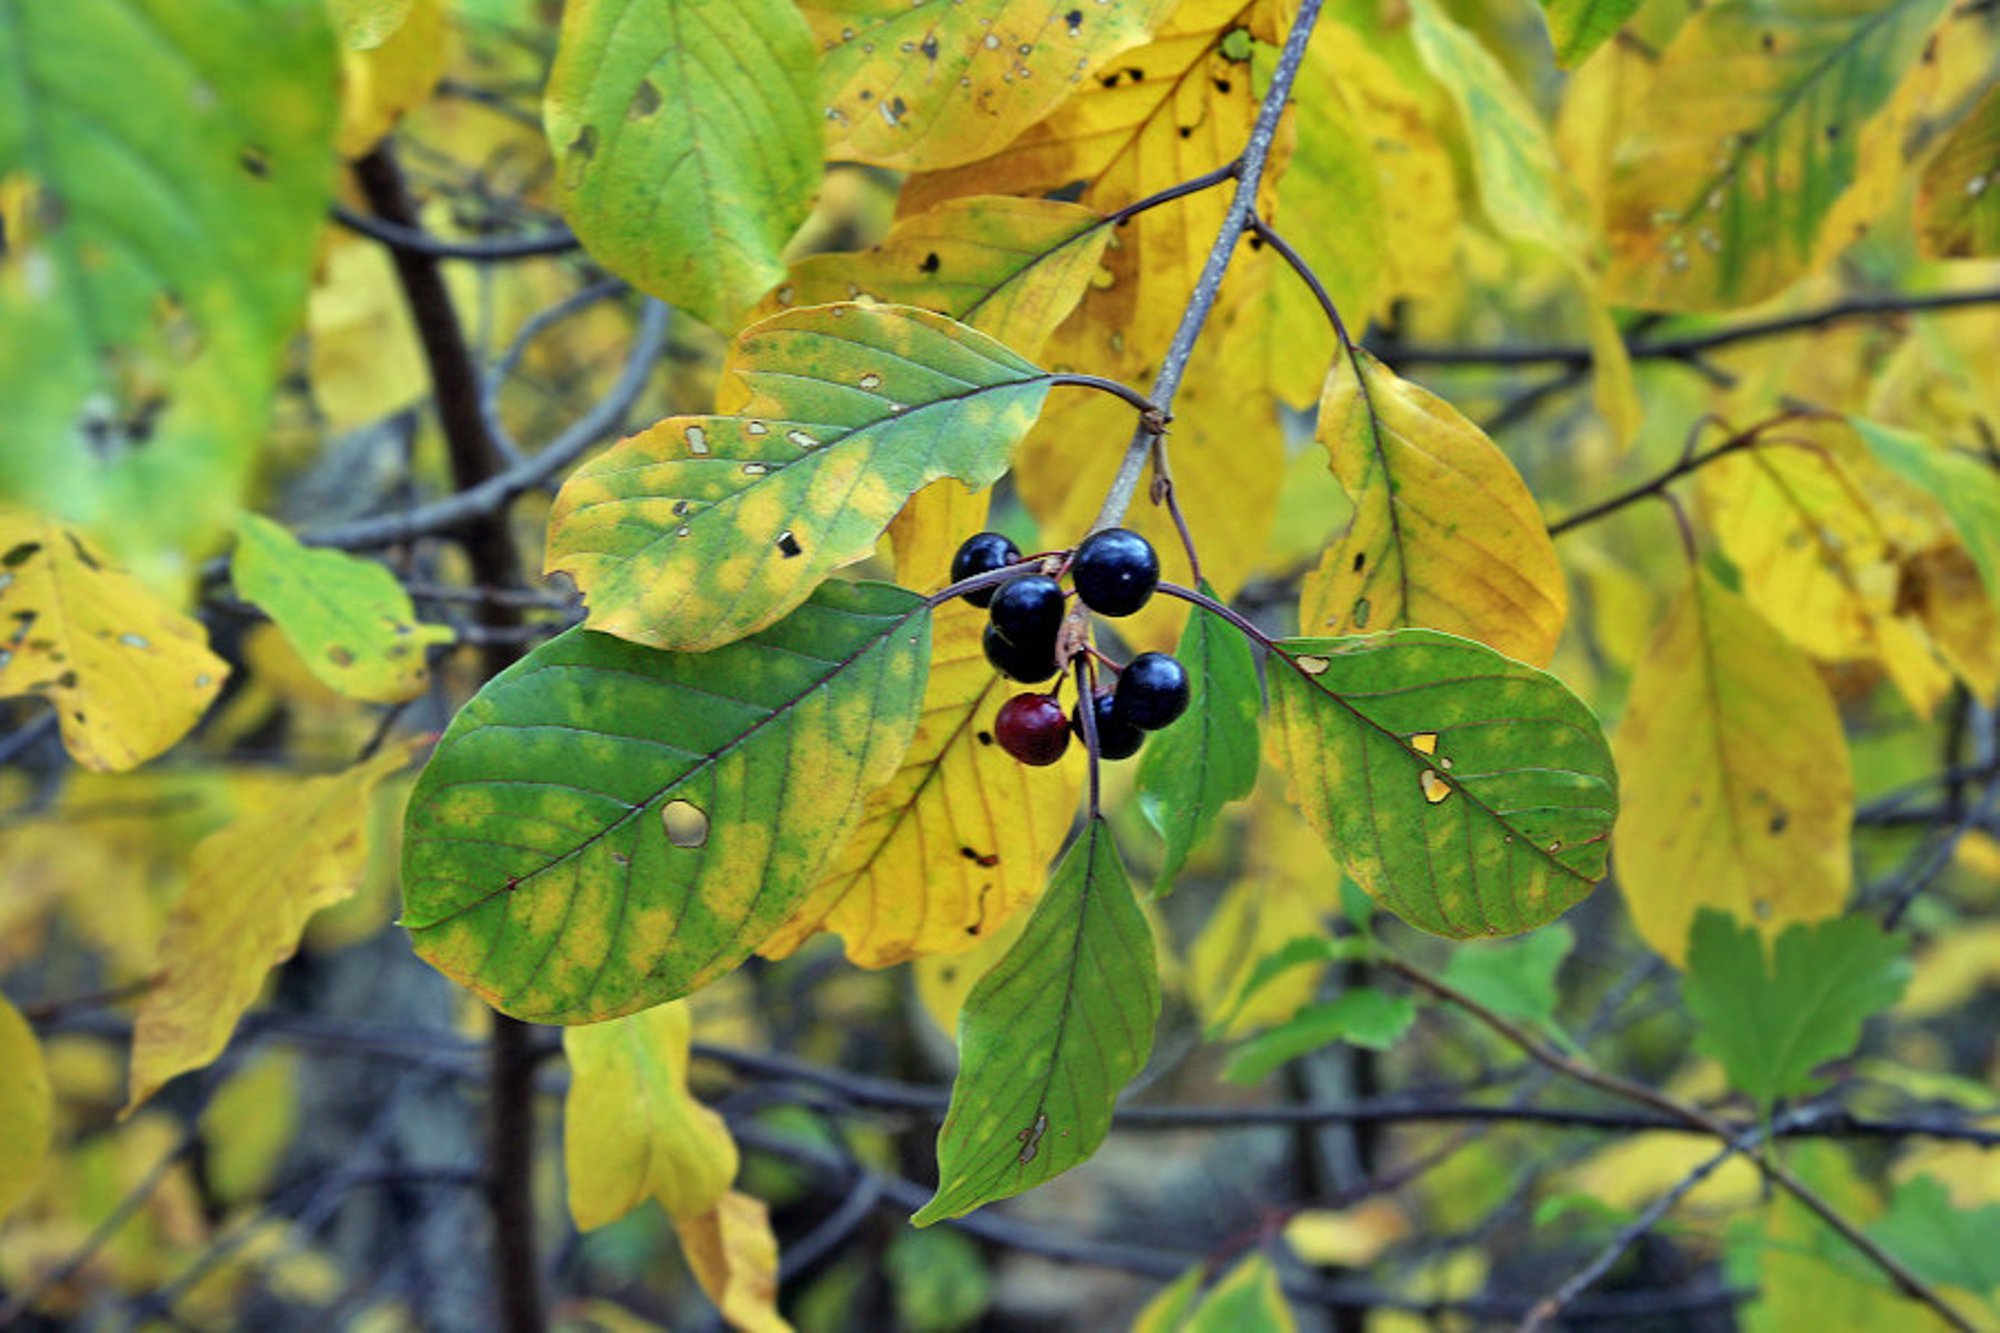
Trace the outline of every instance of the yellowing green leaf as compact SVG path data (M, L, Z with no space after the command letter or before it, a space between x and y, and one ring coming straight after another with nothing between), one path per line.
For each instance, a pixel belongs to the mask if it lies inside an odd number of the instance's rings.
M902 218L879 245L858 253L813 255L793 265L784 284L762 308L766 311L859 299L921 307L958 320L996 339L1023 357L1036 358L1050 334L1071 313L1092 280L1112 231L1101 216L1088 209L1050 199L977 196L946 201L928 212Z
M1888 103L1945 6L1944 0L1888 0L1884 3L1816 0L1781 9L1751 0L1724 0L1695 13L1660 57L1646 122L1632 126L1618 148L1607 205L1613 295L1626 303L1671 310L1723 309L1754 303L1804 274L1821 250L1821 225L1855 179L1863 129Z
M939 607L934 616L931 670L916 733L895 776L867 796L860 823L844 847L828 860L805 906L761 947L767 955L783 956L822 928L841 934L850 960L864 967L884 967L928 954L964 952L998 929L1041 892L1050 863L1070 827L1085 767L1080 745L1055 766L1031 769L1010 757L994 742L995 714L1019 688L994 672L981 649L987 613L961 600Z
M429 683L424 650L430 645L452 640L449 627L419 624L409 595L384 566L334 550L307 548L280 525L252 513L239 520L239 543L230 570L237 592L270 615L317 678L342 694L369 702L390 703L416 697Z
M1087 1160L1108 1132L1116 1095L1145 1063L1161 1005L1152 937L1104 821L1093 817L1064 858L1015 947L975 986L960 1017L960 1067L938 1141L939 1183L936 1194L912 1219L918 1226L961 1215L989 1202L1018 1194Z
M229 670L209 649L204 629L108 560L94 540L40 514L0 505L0 625L0 697L32 693L48 699L57 710L65 746L80 765L101 771L133 768L172 746L201 718Z
M845 304L805 308L765 320L740 336L732 362L753 394L738 416L672 417L603 453L570 476L552 509L547 567L571 573L588 597L591 628L659 648L701 651L725 644L772 623L800 604L834 569L867 556L906 500L922 486L945 477L983 488L1005 471L1010 450L1038 414L1049 385L1047 375L987 336L944 317L909 308Z
M783 276L781 251L808 214L821 177L821 122L813 97L813 36L790 0L574 0L565 6L558 49L546 92L545 123L557 164L562 212L594 258L646 291L726 330Z
M669 654L578 628L553 639L493 679L454 719L411 795L403 854L404 919L420 955L498 1008L531 1021L575 1023L603 1020L684 996L737 965L799 908L828 855L844 845L861 817L864 796L894 775L915 727L929 660L930 614L920 598L888 585L835 583L790 616L746 640L705 654Z
M1537 504L1511 463L1486 435L1443 400L1388 370L1363 350L1336 354L1322 394L1318 432L1333 471L1357 507L1349 528L1325 555L1302 589L1300 623L1305 632L1359 633L1405 626L1428 627L1479 640L1509 656L1540 665L1552 657L1567 611L1567 588Z
M220 1200L229 1205L252 1204L265 1197L300 1125L299 1060L295 1052L269 1046L260 1049L218 1088L200 1115L204 1183Z
M1852 423L1877 460L1936 499L1951 518L1966 549L1995 601L2000 601L2000 470L1991 462L1945 447L1937 447L1907 432L1865 420Z
M172 4L79 0L59 4L11 5L0 37L0 182L23 194L0 263L0 401L7 403L6 440L0 448L0 497L87 525L149 568L184 568L186 546L204 544L229 520L260 443L282 358L302 312L313 255L332 193L336 44L324 0L176 0Z
M343 46L350 50L366 50L378 46L395 34L408 19L416 0L329 0L337 32Z
M1018 912L995 931L984 934L968 952L925 956L918 957L910 964L916 997L939 1032L951 1038L956 1034L964 1002L980 979L1009 953L1030 918Z
M677 1221L692 1221L717 1207L734 1179L739 1161L736 1145L721 1117L696 1100L686 1084L692 1022L686 1005L677 1001L604 1023L565 1029L562 1040L572 1076L564 1105L564 1156L570 1212L579 1228L587 1231L615 1221L652 1197Z
M317 910L352 894L367 865L366 825L375 784L408 764L419 743L411 741L385 747L376 757L335 775L302 780L274 806L239 819L203 840L195 849L189 884L170 914L159 947L159 970L139 1009L134 1033L128 1114L174 1076L205 1065L222 1052L239 1018L255 1000L268 970L293 955L306 922Z
M1206 1270L1204 1265L1198 1264L1186 1271L1152 1297L1134 1318L1128 1333L1181 1333L1188 1312L1200 1294Z
M401 0L393 29L384 33L379 26L364 31L383 34L357 43L350 34L341 53L341 119L336 143L342 156L351 159L362 157L383 140L405 114L426 102L449 64L452 34L444 0Z
M1542 7L1559 66L1573 69L1608 39L1641 7L1643 0L1542 0Z
M810 0L805 7L823 47L821 68L830 155L910 170L950 166L988 155L1059 107L1085 79L1111 58L1147 40L1155 24L1175 7L1171 0L1092 0L1068 10L1029 0Z
M684 1255L699 1282L731 1327L749 1333L788 1333L791 1326L776 1312L778 1249L764 1203L748 1195L733 1191L725 1194L712 1210L696 1218L675 1221Z
M1811 662L1742 600L1701 574L1679 596L1635 674L1616 745L1624 786L1624 807L1615 837L1621 884L1637 931L1654 950L1677 963L1683 958L1690 923L1705 905L1773 930L1839 913L1851 887L1848 842L1854 798L1845 740L1834 702Z
M1254 1253L1243 1260L1203 1295L1176 1327L1179 1333L1293 1333L1296 1325L1283 1294L1275 1268L1263 1253Z
M53 1099L41 1048L31 1027L16 1009L0 995L0 1219L4 1217L37 1180L52 1134Z
M1990 89L1967 117L1951 133L1923 171L1917 202L1918 237L1925 254L1944 259L2000 254L2000 182L1994 178L2000 170L2000 88Z
M1362 889L1403 920L1426 931L1457 938L1520 933L1552 920L1588 893L1603 873L1618 796L1610 753L1591 713L1556 679L1468 640L1424 630L1403 630L1361 638L1284 640L1267 660L1273 751L1288 777L1289 794Z

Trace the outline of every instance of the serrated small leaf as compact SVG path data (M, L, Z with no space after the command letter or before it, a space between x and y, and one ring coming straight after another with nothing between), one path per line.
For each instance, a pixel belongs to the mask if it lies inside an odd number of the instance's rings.
M731 358L752 396L737 416L672 417L602 453L569 477L551 511L547 568L571 573L589 600L589 627L656 648L699 652L729 643L782 617L839 567L866 557L912 493L945 476L977 489L1005 472L1012 447L1033 422L1047 392L1049 376L987 336L942 316L906 307L842 304L787 311L743 332Z
M1258 719L1262 703L1261 686L1248 638L1213 614L1198 609L1190 614L1175 655L1190 676L1190 699L1185 715L1153 737L1141 755L1136 785L1142 812L1166 842L1154 894L1166 894L1191 853L1211 835L1223 805L1246 798L1254 788L1260 763Z
M446 626L419 624L409 595L386 567L339 551L306 547L281 526L256 514L245 514L238 524L239 543L231 563L231 579L240 595L270 615L315 677L343 695L370 702L389 703L415 698L428 684L425 650L431 644L451 641L452 633Z
M545 117L563 213L593 257L638 287L727 330L784 275L781 251L809 212L820 182L822 134L814 87L815 58L811 33L791 0L571 0L563 9L561 33L546 92Z
M1933 444L1906 431L1857 418L1851 423L1879 462L1936 499L1950 517L1991 598L2000 605L2000 465Z
M1161 1004L1152 936L1104 820L1092 817L1064 857L1015 946L974 988L960 1015L959 1043L961 1064L938 1141L939 1185L933 1198L912 1218L918 1226L962 1215L986 1203L1019 1194L1087 1160L1107 1134L1117 1094L1146 1062Z
M1617 809L1617 774L1593 714L1554 677L1467 640L1427 630L1405 630L1359 638L1281 640L1267 660L1274 751L1289 778L1289 794L1361 887L1407 923L1452 938L1520 933L1554 919L1592 890L1605 869L1608 840Z
M1853 1053L1859 1041L1863 1022L1895 1004L1911 974L1903 941L1865 917L1844 917L1812 924L1795 923L1779 935L1770 958L1758 930L1710 907L1697 913L1690 934L1682 996L1700 1025L1700 1047L1720 1061L1733 1086L1768 1110L1777 1099L1813 1091L1815 1068Z
M1452 951L1442 978L1450 985L1503 1016L1545 1026L1554 1022L1557 999L1556 976L1575 945L1574 933L1567 925L1558 924L1506 944L1470 944Z
M798 907L827 857L854 829L865 795L894 774L915 726L929 658L930 612L921 598L886 584L830 584L791 616L738 644L704 654L668 654L578 628L553 639L490 681L449 727L410 798L403 855L404 918L420 955L503 1011L532 1021L574 1023L606 1019L681 997L737 965Z
M1310 1004L1289 1020L1262 1033L1237 1048L1225 1068L1224 1078L1237 1083L1254 1083L1287 1062L1340 1041L1379 1052L1390 1048L1416 1019L1415 1001L1403 996L1392 997L1369 986L1347 990L1333 1000Z
M2000 1204L1968 1209L1955 1206L1945 1185L1932 1175L1918 1175L1897 1187L1887 1213L1868 1228L1868 1234L1897 1257L1919 1277L1931 1283L1992 1296L2000 1286Z
M1329 466L1355 504L1354 518L1301 589L1300 625L1308 633L1356 634L1408 626L1428 627L1476 640L1536 666L1551 658L1568 613L1566 585L1538 505L1513 465L1485 433L1445 401L1396 375L1365 351L1336 352L1321 397L1317 436L1329 454Z

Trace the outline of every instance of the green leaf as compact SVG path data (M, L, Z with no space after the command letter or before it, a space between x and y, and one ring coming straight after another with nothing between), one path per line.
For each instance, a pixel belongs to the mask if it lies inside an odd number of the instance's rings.
M1833 254L1822 233L1838 202L1862 176L1864 133L1919 59L1946 0L1889 0L1861 5L1840 0L1724 0L1697 10L1650 67L1643 112L1621 130L1606 203L1612 299L1669 311L1739 308L1771 295Z
M1178 1333L1293 1333L1295 1322L1287 1304L1274 1267L1263 1253L1252 1253L1205 1293L1187 1318L1177 1326Z
M10 196L6 242L0 264L0 401L7 403L7 442L0 450L0 496L93 527L140 566L173 550L175 567L231 520L241 486L261 442L282 356L302 317L314 252L332 195L337 51L324 0L73 0L69 3L8 3L0 20L0 178Z
M961 1064L937 1146L940 1182L935 1195L912 1219L919 1226L964 1214L986 1203L1019 1194L1085 1161L1109 1131L1116 1095L1147 1060L1161 1004L1151 933L1104 820L1092 817L1059 865L1014 947L975 986L961 1012L959 1038Z
M1430 630L1408 629L1356 639L1289 639L1276 644L1267 664L1275 754L1288 775L1290 795L1361 887L1407 923L1451 938L1520 933L1552 920L1588 893L1604 872L1609 835L1617 808L1617 782L1611 756L1594 716L1557 679L1470 641Z
M1644 0L1540 0L1558 64L1569 70L1580 64L1641 8Z
M1373 1050L1386 1050L1398 1040L1415 1019L1416 1005L1409 997L1392 997L1368 986L1347 990L1333 1000L1308 1005L1290 1020L1258 1035L1238 1048L1225 1067L1224 1077L1234 1083L1253 1083L1293 1059L1340 1041Z
M237 593L269 614L313 675L334 690L353 698L381 704L415 698L427 685L425 647L452 639L449 627L419 624L409 595L386 567L339 551L307 548L281 526L256 514L244 514L238 524L239 541L230 567Z
M1869 1235L1902 1260L1919 1277L1932 1283L1991 1296L2000 1285L2000 1206L1990 1205L1976 1209L1955 1208L1945 1185L1930 1175L1919 1175L1898 1186L1887 1213L1867 1229Z
M545 123L558 171L560 207L593 258L642 289L720 328L729 328L783 277L782 250L809 212L821 178L822 123L815 97L815 53L811 33L792 0L571 0L564 8L558 49L546 92Z
M1190 679L1190 701L1185 715L1152 739L1140 758L1137 786L1141 810L1166 843L1154 893L1166 894L1191 853L1211 835L1223 805L1248 796L1254 787L1260 762L1257 719L1263 703L1257 670L1247 637L1212 614L1198 609L1190 613L1176 652ZM1214 595L1204 580L1201 591Z
M547 565L572 574L589 599L591 627L654 647L696 651L722 646L783 616L838 567L866 557L902 505L922 486L947 476L979 489L1005 472L1011 448L1033 422L1047 392L1049 377L996 341L940 315L905 307L840 304L789 311L751 327L736 341L731 363L751 392L739 415L672 417L604 452L571 476L551 511Z
M992 1280L978 1245L960 1231L948 1228L925 1230L901 1230L891 1240L885 1264L897 1311L897 1327L916 1333L946 1333L976 1324L992 1301Z
M1991 597L2000 604L2000 465L1949 448L1935 446L1917 435L1856 417L1851 423L1877 459L1896 474L1934 496L1953 522Z
M576 1023L607 1019L683 996L737 965L798 906L827 858L852 833L866 793L892 776L915 728L929 657L930 610L913 593L883 584L831 584L793 615L739 644L701 655L664 653L578 628L549 641L489 682L453 721L410 797L403 857L404 918L420 955L503 1011L534 1022Z
M1703 908L1691 928L1683 999L1700 1025L1700 1047L1720 1060L1733 1086L1758 1102L1766 1112L1777 1099L1812 1091L1816 1067L1849 1055L1859 1044L1862 1022L1895 1004L1911 974L1902 942L1865 917L1842 917L1813 924L1795 923L1778 936L1770 963L1758 930L1714 909Z
M1359 936L1330 937L1311 935L1292 938L1276 951L1259 960L1246 979L1227 1012L1209 1024L1207 1032L1211 1038L1227 1032L1253 997L1279 976L1296 968L1364 959L1372 952L1372 941Z
M1553 1024L1557 1000L1556 977L1562 963L1574 948L1574 934L1567 925L1559 924L1512 943L1469 945L1452 952L1442 979L1494 1011L1508 1017L1543 1026Z

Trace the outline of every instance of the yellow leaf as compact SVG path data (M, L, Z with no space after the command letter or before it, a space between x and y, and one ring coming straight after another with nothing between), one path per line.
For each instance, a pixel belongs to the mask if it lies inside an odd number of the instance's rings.
M1823 661L1879 660L1912 707L1926 715L1949 689L1950 675L1917 622L1899 614L1900 552L1928 546L1921 529L1891 507L1904 488L1868 457L1845 426L1786 426L1787 443L1758 447L1717 460L1699 475L1701 501L1721 548L1741 573L1744 598L1765 618L1813 657Z
M928 955L914 959L911 966L918 1001L943 1035L956 1037L960 1012L972 988L1009 951L1024 929L1030 914L1018 911L1003 926L981 938L970 951L954 954Z
M1895 1012L1911 1019L1931 1018L1961 1008L1984 988L2000 980L2000 922L1975 922L1958 924L1926 945L1915 959L1910 983Z
M312 395L330 433L339 434L382 419L421 400L429 389L428 373L387 248L368 239L342 238L327 246L309 300L307 317Z
M1033 769L1012 759L993 742L994 715L1019 688L995 673L982 652L985 611L959 599L939 607L933 617L933 661L916 734L895 776L868 796L859 826L844 848L829 860L804 908L761 947L766 956L785 956L820 928L842 934L849 959L864 967L884 967L926 954L959 953L973 947L1040 895L1053 858L1070 826L1085 769L1080 745L1055 766Z
M1924 253L1933 257L1960 258L2000 254L2000 187L1995 173L2000 171L2000 87L1986 92L1969 116L1951 134L1923 172L1917 203L1917 224Z
M205 630L114 565L80 531L26 510L0 505L0 624L0 696L33 693L56 705L65 746L80 765L102 771L131 769L169 748L203 715L229 670L207 647Z
M1989 699L2000 693L2000 610L1991 599L1973 560L1961 546L1944 546L1906 556L1900 566L1898 608L1913 611L1944 663L1979 697Z
M341 773L302 780L274 806L238 820L208 837L195 850L189 886L170 914L159 948L159 976L141 1004L134 1035L129 1113L172 1077L207 1064L224 1049L239 1017L255 999L268 970L292 955L308 917L353 893L367 865L366 825L370 795L377 782L407 765L424 741L410 740L385 747L380 754Z
M1567 589L1537 504L1513 466L1487 436L1446 402L1395 374L1358 348L1350 355L1336 354L1321 400L1318 437L1328 450L1330 466L1357 507L1349 530L1327 552L1302 589L1300 623L1305 634L1351 634L1418 625L1473 638L1525 663L1544 665L1553 654L1567 612Z
M371 49L392 37L409 16L414 0L330 0L336 31L344 47L349 50Z
M341 113L336 143L341 156L351 160L364 156L391 131L404 114L427 101L449 62L453 39L444 0L399 0L403 13L391 30L360 44L350 38L341 54Z
M265 1195L298 1128L300 1100L297 1084L298 1062L294 1052L264 1048L222 1084L202 1112L200 1123L205 1154L203 1179L223 1204L253 1203Z
M893 547L896 583L927 594L940 590L949 583L952 557L966 537L983 529L988 516L990 491L974 491L953 479L943 479L925 487L912 496L886 530Z
M0 995L0 1217L4 1217L37 1180L52 1134L53 1098L38 1039L24 1017Z
M1410 1233L1410 1223L1400 1207L1390 1198L1377 1198L1340 1211L1308 1210L1296 1214L1283 1228L1285 1243L1306 1263L1316 1266L1368 1267L1389 1246Z
M684 1253L695 1276L731 1326L749 1333L783 1333L791 1327L776 1311L778 1249L763 1202L733 1190L722 1197L711 1211L692 1219L675 1221Z
M1460 230L1461 208L1451 159L1419 97L1402 82L1391 65L1350 29L1334 26L1330 30L1340 38L1331 45L1338 83L1377 161L1385 210L1383 248L1386 271L1384 295L1432 296L1450 285L1456 256L1449 240ZM1288 208L1299 187L1281 176L1278 188L1281 205ZM1379 311L1344 311L1358 334L1366 316ZM1321 88L1313 86L1305 95L1318 96Z
M1035 0L839 0L810 0L804 7L822 46L821 83L827 109L828 155L908 170L946 167L985 156L1063 105L1107 60L1145 41L1158 20L1174 8L1173 0L1095 0L1067 11Z
M726 1193L739 1165L737 1148L720 1116L696 1100L687 1085L691 1019L686 1002L671 1002L603 1023L565 1028L563 1039L572 1074L564 1109L564 1153L570 1211L579 1229L590 1230L618 1220L651 1196L677 1221L696 1220L716 1207Z
M862 252L815 255L791 265L786 282L750 315L753 321L787 308L862 299L921 307L949 316L995 338L1029 361L1037 358L1052 331L1070 314L1092 280L1112 231L1093 210L1053 200L984 195L948 201L897 222L880 244Z
M1677 964L1684 956L1689 926L1701 906L1715 907L1773 934L1792 922L1818 920L1841 912L1850 887L1849 835L1854 795L1845 740L1834 701L1809 660L1749 605L1705 575L1697 575L1677 600L1632 681L1628 710L1615 741L1623 805L1613 836L1620 879L1635 927L1651 948Z
M1717 1151L1716 1142L1705 1136L1659 1131L1630 1135L1601 1149L1561 1174L1562 1188L1583 1193L1611 1207L1626 1210L1641 1209L1682 1180ZM1740 1154L1716 1170L1687 1197L1686 1211L1716 1213L1753 1205L1761 1195L1761 1178L1756 1168Z

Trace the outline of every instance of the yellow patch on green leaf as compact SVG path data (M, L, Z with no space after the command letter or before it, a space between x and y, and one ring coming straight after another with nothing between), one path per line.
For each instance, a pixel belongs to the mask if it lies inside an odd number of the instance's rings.
M4 1217L38 1179L52 1133L53 1097L39 1042L25 1018L0 995L0 1219Z
M0 505L0 697L23 694L44 697L57 709L64 745L80 765L102 771L129 770L172 746L201 718L229 672L226 664L208 650L205 630L120 568L78 530L26 510Z

